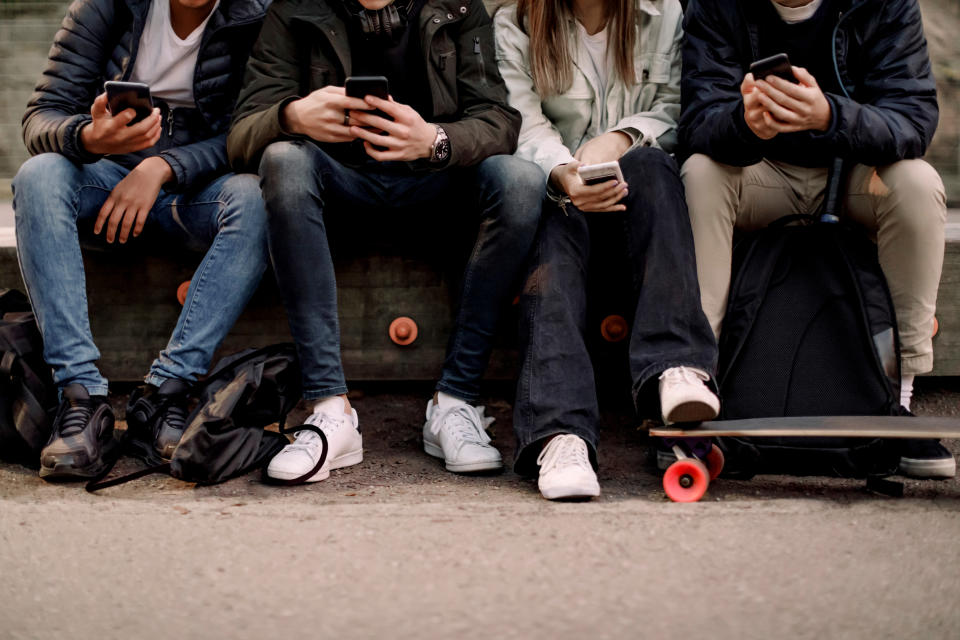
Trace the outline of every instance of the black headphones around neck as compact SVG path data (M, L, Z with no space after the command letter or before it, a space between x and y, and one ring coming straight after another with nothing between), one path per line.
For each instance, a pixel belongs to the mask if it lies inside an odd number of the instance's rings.
M390 43L395 43L400 39L406 26L408 10L414 0L398 0L378 10L369 10L365 8L356 0L344 0L344 5L350 15L359 25L364 38L370 40L383 40Z

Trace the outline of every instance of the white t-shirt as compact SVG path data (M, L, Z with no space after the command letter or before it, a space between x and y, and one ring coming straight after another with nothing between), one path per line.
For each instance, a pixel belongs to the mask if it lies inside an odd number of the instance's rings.
M576 21L580 39L584 45L583 49L587 54L589 65L584 71L595 85L599 99L603 102L606 96L608 71L607 62L608 58L607 37L607 27L592 35L588 34L585 28L580 22ZM600 111L605 113L605 108Z
M775 0L771 0L775 8L783 21L790 24L802 22L813 17L823 0L815 0L801 7L788 7L778 4Z
M219 5L219 0L204 21L184 39L180 39L173 29L170 16L170 0L152 0L145 26L139 45L137 55L130 81L145 83L150 86L151 96L166 102L172 107L196 107L193 92L194 73L203 33L208 21Z

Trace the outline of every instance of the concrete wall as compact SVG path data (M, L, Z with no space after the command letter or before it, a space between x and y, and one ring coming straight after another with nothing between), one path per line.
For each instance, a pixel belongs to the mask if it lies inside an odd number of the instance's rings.
M68 3L27 0L0 0L0 199L9 198L9 181L27 155L20 136L20 119L30 94L42 68L51 43ZM943 175L951 202L960 204L960 35L960 0L921 0L926 29L939 86L941 109L940 128L928 156ZM491 5L497 0L485 0Z

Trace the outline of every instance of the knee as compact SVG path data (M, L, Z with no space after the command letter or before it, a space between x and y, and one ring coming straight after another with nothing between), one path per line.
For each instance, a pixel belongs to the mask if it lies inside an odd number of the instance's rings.
M622 156L619 161L624 177L628 184L633 180L641 180L648 181L655 177L679 174L675 159L661 149L650 147L639 147L632 149Z
M890 213L900 219L902 223L921 230L944 225L946 220L946 195L942 180L936 170L928 163L920 159L912 159L898 162L879 169L874 177L875 183L870 186L870 190L873 195L891 199Z
M14 196L14 206L16 223L20 225L27 221L32 223L47 224L54 218L73 215L69 208L62 206L62 196L73 191L76 187L76 179L79 169L75 164L65 157L56 153L44 153L30 158L20 168L13 180L11 185Z
M694 154L687 159L679 171L684 188L690 216L693 221L715 217L722 208L718 204L723 201L728 201L739 188L738 184L741 168L722 164L703 154ZM730 215L735 216L735 210L731 210Z
M258 178L252 174L237 174L229 177L224 183L222 190L223 197L227 205L221 223L221 227L230 225L240 229L253 236L265 239L265 233L267 216Z
M300 141L281 141L269 144L263 153L259 167L259 173L263 181L263 188L265 192L274 190L281 191L287 191L303 183L304 176L313 174L313 164L310 151L307 147L307 143Z
M532 234L536 232L546 192L546 178L543 172L537 165L514 156L498 155L484 160L479 167L479 177L482 189L488 197L493 195L500 206L494 208L499 210L503 223L519 232Z

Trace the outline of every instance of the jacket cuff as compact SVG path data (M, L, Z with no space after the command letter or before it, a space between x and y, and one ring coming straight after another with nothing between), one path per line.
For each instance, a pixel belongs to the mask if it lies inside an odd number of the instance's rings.
M831 94L824 94L830 106L831 114L831 120L827 130L822 132L816 131L811 131L810 136L817 140L831 140L835 138L838 129L839 115L839 107L837 102Z
M284 137L294 139L306 138L307 136L290 132L284 125L283 118L283 114L285 107L294 101L299 100L301 96L289 96L273 107L276 111L275 116L270 119L276 123L278 135L271 136L274 138Z
M176 156L175 149L170 149L160 153L159 156L165 160L171 168L174 175L173 181L166 183L165 187L169 187L169 191L188 183L188 178L186 169Z
M83 146L81 138L81 130L88 124L92 122L92 117L87 114L79 114L75 116L72 116L70 121L66 125L65 134L63 140L63 151L65 156L85 164L90 164L99 161L102 157L101 155L88 152Z

